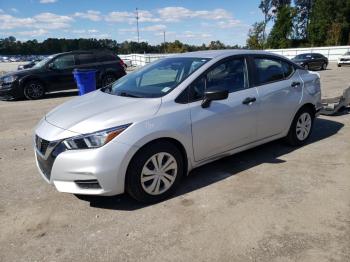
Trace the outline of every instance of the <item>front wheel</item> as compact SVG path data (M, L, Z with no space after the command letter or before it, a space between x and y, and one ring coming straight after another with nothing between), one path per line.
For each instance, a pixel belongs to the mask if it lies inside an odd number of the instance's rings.
M38 81L34 80L33 81L29 81L29 82L25 84L23 91L25 97L29 100L34 100L39 99L44 97L45 93L45 89L42 83Z
M309 65L307 64L305 64L304 67L305 70L309 70Z
M168 197L173 193L182 177L184 172L184 167L182 155L175 145L165 141L161 141L145 147L140 150L135 156L129 165L127 172L126 183L126 190L132 197L141 202L148 203L158 202Z
M293 146L300 146L306 143L306 142L310 136L312 131L314 119L314 114L311 109L307 108L302 108L296 115L292 123L286 139L288 143L289 144Z
M326 70L327 68L327 63L324 63L322 66L322 70Z

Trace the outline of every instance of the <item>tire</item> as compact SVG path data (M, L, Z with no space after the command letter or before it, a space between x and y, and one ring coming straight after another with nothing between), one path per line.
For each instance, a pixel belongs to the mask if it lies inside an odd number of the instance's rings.
M339 67L341 67L341 64L336 65Z
M310 108L306 107L304 107L299 110L294 118L289 130L286 140L289 145L296 146L301 146L305 144L310 136L312 132L314 120L314 113Z
M23 93L26 99L31 100L35 100L43 98L45 95L45 88L43 84L39 81L35 80L33 80L28 82L24 85L23 92Z
M112 74L107 74L103 76L102 81L102 87L104 87L116 81L116 77Z
M325 63L323 63L322 68L322 70L326 70L327 68L327 64Z
M305 70L309 70L309 65L307 64L304 65Z
M126 190L129 194L132 197L138 201L145 203L153 203L161 201L173 194L179 183L184 173L184 166L182 154L174 144L166 141L160 141L146 146L136 153L136 154L131 161L128 168L126 178ZM161 167L157 173L156 166L160 162L167 169L165 173Z

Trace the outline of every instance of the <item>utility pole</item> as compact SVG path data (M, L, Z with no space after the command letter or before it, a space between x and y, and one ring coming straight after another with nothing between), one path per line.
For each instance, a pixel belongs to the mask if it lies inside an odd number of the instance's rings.
M163 31L163 37L164 49L164 53L166 53L166 46L165 35L165 31Z
M137 40L139 44L139 19L138 8L136 8L136 15L137 29Z

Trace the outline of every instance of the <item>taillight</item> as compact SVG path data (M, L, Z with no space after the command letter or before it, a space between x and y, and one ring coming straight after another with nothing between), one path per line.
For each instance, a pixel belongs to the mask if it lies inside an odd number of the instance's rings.
M124 67L125 69L126 66L124 62L122 62L124 61L120 59L119 61L120 65Z

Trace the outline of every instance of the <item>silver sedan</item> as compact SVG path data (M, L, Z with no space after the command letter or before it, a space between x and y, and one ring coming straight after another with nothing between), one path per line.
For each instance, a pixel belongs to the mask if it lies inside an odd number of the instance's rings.
M320 78L318 74L305 70L284 57L265 52L242 50L225 50L223 51L207 51L179 54L159 60L123 77L110 86L71 100L49 112L39 123L35 132L35 153L38 167L42 177L59 191L77 194L114 195L126 192L139 201L148 202L160 201L173 193L183 177L193 168L215 160L283 137L290 145L297 146L305 144L312 131L314 119L317 115L321 104Z

